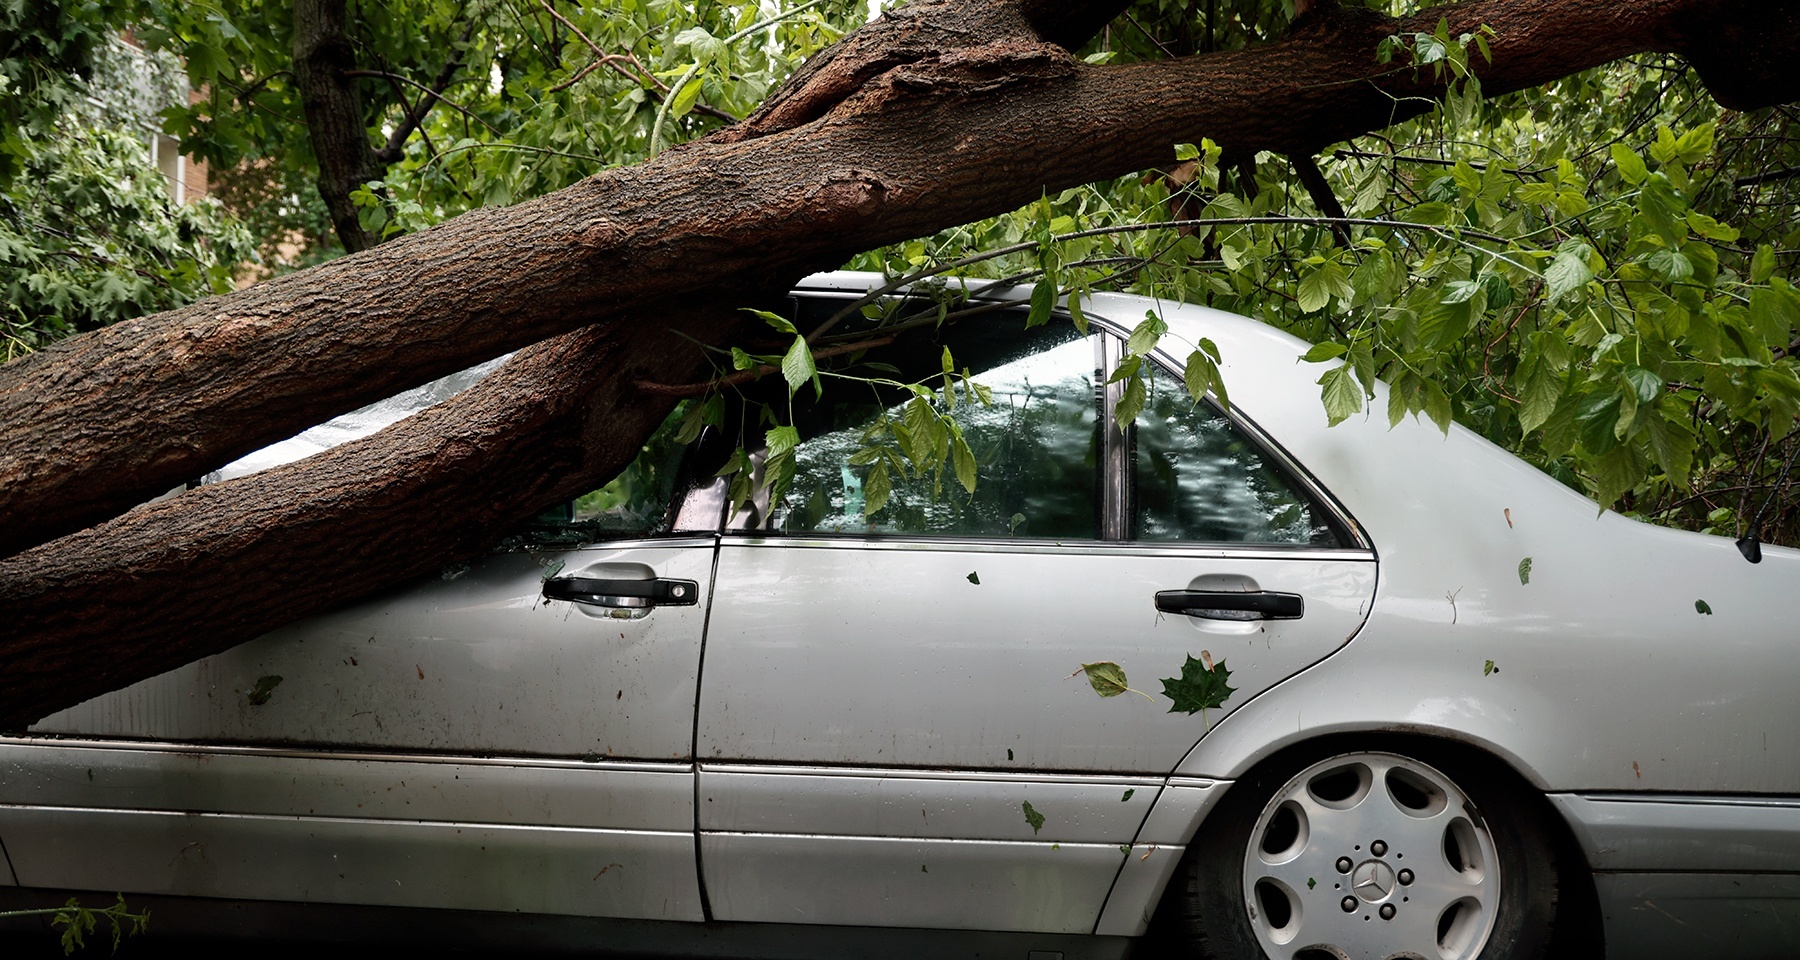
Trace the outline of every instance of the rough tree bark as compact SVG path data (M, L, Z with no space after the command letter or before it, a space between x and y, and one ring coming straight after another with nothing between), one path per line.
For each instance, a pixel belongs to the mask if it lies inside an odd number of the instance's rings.
M931 0L879 21L812 66L745 123L634 168L603 173L560 193L503 210L485 210L299 275L73 339L0 370L0 553L15 551L108 518L148 495L338 412L524 344L585 326L524 354L467 396L354 445L267 474L197 490L0 562L0 729L12 726L474 553L512 522L611 476L665 409L622 386L639 377L679 382L703 364L668 328L718 343L736 330L728 312L867 248L1014 208L1049 191L1166 162L1171 143L1209 137L1234 153L1263 149L1301 155L1406 117L1443 91L1431 76L1376 63L1375 46L1394 31L1494 28L1493 64L1476 63L1490 95L1537 85L1638 51L1688 55L1728 106L1787 101L1800 89L1779 58L1800 34L1800 14L1749 0L1482 0L1426 10L1403 22L1317 3L1288 40L1249 50L1132 66L1088 67L1066 53L1123 4Z
M316 185L331 217L334 229L346 250L353 253L374 246L379 240L362 227L351 193L367 181L378 178L384 167L367 137L364 104L355 79L350 74L356 67L354 49L348 36L346 0L295 0L292 9L292 56L294 80L301 98L319 171Z

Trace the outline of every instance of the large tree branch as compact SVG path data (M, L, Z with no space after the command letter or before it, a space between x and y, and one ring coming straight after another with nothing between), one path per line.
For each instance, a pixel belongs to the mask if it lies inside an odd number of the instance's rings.
M74 338L0 369L0 546L11 551L96 521L231 458L344 410L521 345L594 324L530 353L489 387L375 438L264 476L191 492L0 563L0 727L252 636L267 628L470 554L512 520L602 479L624 462L664 409L627 390L635 378L677 384L699 372L692 352L669 353L671 317L698 339L717 342L733 329L718 311L750 303L854 252L1016 207L1049 191L1165 163L1172 143L1209 136L1236 157L1264 149L1300 155L1423 110L1443 89L1432 75L1376 63L1374 45L1394 30L1494 28L1493 65L1477 64L1490 94L1527 87L1634 52L1671 51L1695 56L1694 17L1756 16L1767 29L1760 42L1791 43L1795 18L1742 0L1485 0L1425 11L1406 22L1314 11L1295 38L1249 51L1103 69L1077 63L1063 47L1004 29L892 64L795 112L799 126L732 132L511 208L482 210L348 258L194 306ZM246 594L234 578L279 567L282 589ZM60 671L54 692L31 678L47 667ZM104 612L131 608L129 626Z
M632 383L639 378L682 381L706 369L699 350L662 348L669 331L648 325L626 332L583 329L528 348L472 389L377 433L299 462L149 504L103 525L0 562L0 608L23 614L0 630L0 730L15 730L53 710L234 645L292 619L283 609L316 610L353 600L479 553L498 535L547 504L572 499L623 468L673 404L673 398L646 397ZM683 335L716 338L736 320L731 311L698 304L683 319ZM123 630L133 641L100 651L105 635Z

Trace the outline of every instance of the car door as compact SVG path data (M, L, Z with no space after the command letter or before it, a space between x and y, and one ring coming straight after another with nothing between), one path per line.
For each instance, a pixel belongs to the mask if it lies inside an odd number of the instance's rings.
M728 530L721 547L697 727L702 870L716 919L1074 932L1091 932L1131 841L1167 775L1222 713L1341 646L1361 623L1374 587L1374 559L1287 465L1209 405L1196 406L1166 373L1153 381L1139 426L1101 429L1119 394L1105 383L1118 340L1077 334L1066 321L1020 333L1017 318L945 328L937 338L993 392L992 405L964 404L954 414L980 465L975 493L930 476L893 490L885 510L867 517L869 424L905 410L829 387L816 422L803 423L792 485L754 529ZM1205 717L1171 712L1159 681L1179 677L1189 656L1229 668L1236 693ZM1081 675L1084 663L1117 663L1134 692L1103 699ZM1248 621L1229 608L1278 596L1300 598L1298 619ZM937 361L936 341L913 350L914 364ZM1212 444L1191 456L1182 445L1204 434Z
M359 605L284 628L238 647L45 719L26 737L0 741L0 832L23 885L253 899L378 904L687 920L702 919L694 852L692 730L704 612L715 548L717 515L671 513L670 444L657 442L615 483L522 529L501 551Z

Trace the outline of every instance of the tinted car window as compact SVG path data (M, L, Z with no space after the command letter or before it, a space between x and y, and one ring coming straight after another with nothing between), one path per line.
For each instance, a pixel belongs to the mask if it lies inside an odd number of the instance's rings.
M1179 378L1159 368L1150 374L1149 397L1136 425L1134 536L1139 540L1278 543L1338 546L1342 542L1325 514L1306 492L1209 402L1196 402L1187 394Z
M542 512L508 539L523 545L566 544L650 536L667 532L679 479L684 479L681 468L686 446L675 442L678 424L690 401L685 401L674 410L640 450L633 462L605 486Z
M771 512L769 529L780 532L1076 539L1096 538L1100 509L1094 345L1064 321L1021 333L1022 317L1012 315L968 320L884 352L881 359L900 368L891 378L905 382L938 374L944 347L992 394L988 403L971 402L958 390L958 401L951 414L976 458L978 479L973 494L967 492L948 466L941 475L907 476L890 469L892 492L884 508L866 517L869 464L856 454L873 443L893 446L882 419L903 422L908 393L853 381L827 380L823 403L796 405L795 416L802 440L795 453L795 475L780 503Z

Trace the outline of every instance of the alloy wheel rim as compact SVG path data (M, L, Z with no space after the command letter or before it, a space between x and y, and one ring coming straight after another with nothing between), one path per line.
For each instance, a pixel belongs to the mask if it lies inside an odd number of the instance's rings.
M1489 940L1500 901L1501 871L1491 834L1465 793L1437 769L1400 755L1370 752L1341 755L1313 764L1289 780L1266 805L1252 830L1243 861L1243 888L1250 924L1266 955L1281 960L1473 960Z

